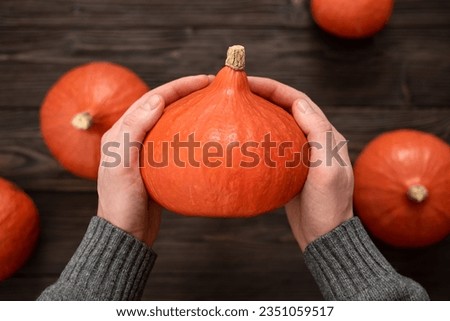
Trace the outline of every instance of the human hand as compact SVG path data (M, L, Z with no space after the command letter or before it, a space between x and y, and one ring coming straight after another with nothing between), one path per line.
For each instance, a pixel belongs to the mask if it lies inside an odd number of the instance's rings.
M140 174L139 163L139 150L133 142L142 144L147 132L154 126L162 114L165 106L183 97L208 85L210 81L209 77L204 75L181 78L154 89L145 94L132 105L124 114L102 137L102 153L97 186L99 198L98 210L97 215L102 218L147 244L151 247L159 230L161 210L157 204L149 198ZM116 147L113 151L110 147Z
M318 106L302 92L271 79L255 77L249 77L250 87L253 92L291 111L296 121L305 134L310 145L310 168L305 184L300 194L294 197L285 207L291 228L300 248L304 251L309 243L332 230L353 216L352 200L354 179L345 138L335 129ZM335 148L336 153L331 152Z

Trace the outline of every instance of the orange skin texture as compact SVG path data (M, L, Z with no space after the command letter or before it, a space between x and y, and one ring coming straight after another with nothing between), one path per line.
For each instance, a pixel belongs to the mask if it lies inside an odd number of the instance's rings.
M12 183L0 178L0 281L4 280L14 274L27 260L35 247L39 233L39 219L37 209L30 197Z
M291 115L280 107L250 92L246 72L236 71L228 67L224 67L209 86L180 99L166 108L161 118L144 140L141 173L148 192L154 200L164 207L175 212L190 216L225 217L251 217L284 205L300 191L306 179L308 160L308 145L305 136ZM149 141L154 144L154 161L161 161L162 146L161 142L171 142L176 133L180 133L180 141L187 141L190 134L195 132L195 140L203 144L207 142L217 142L223 147L223 157L209 158L210 163L218 160L223 163L218 167L208 167L201 148L195 148L195 160L200 161L200 166L193 166L189 163L187 149L180 149L180 159L186 163L186 167L177 166L174 161L173 149L169 149L168 166L160 168L149 166ZM270 132L272 142L293 142L293 147L287 150L283 158L275 147L271 149L271 159L277 163L276 167L268 167L264 162L264 152L261 146L249 149L260 156L259 163L251 168L240 167L240 161L252 161L237 149L233 149L232 166L227 166L227 145L234 141L239 142L241 147L245 142L262 142L265 134ZM301 165L290 168L285 167L285 160L292 160L292 152L301 152ZM214 147L209 152L217 151Z
M94 180L97 178L101 149L101 137L122 115L129 107L135 101L149 90L148 86L132 71L122 66L107 62L93 62L75 68L69 71L60 78L48 92L42 104L40 113L41 131L44 139L50 151L63 167L78 176ZM93 118L93 125L87 130L76 129L71 123L74 116L82 112L88 112Z
M345 38L354 39L364 38L372 36L381 30L387 23L392 13L394 5L394 0L311 0L311 6L312 16L317 24L326 31L336 36Z
M355 183L354 204L359 216L370 232L377 237L387 243L399 247L423 247L440 241L450 233L450 147L444 141L430 134L413 130L398 130L381 135L369 143L358 158L354 167ZM406 194L409 187L416 184L422 184L428 191L428 196L423 202L419 203L410 200Z

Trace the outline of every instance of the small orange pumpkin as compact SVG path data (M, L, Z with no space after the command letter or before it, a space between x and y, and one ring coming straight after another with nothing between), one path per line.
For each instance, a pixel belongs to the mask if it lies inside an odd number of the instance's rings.
M39 232L39 224L38 211L30 197L12 183L0 178L0 281L4 280L12 275L24 264L31 254L37 241Z
M398 247L419 247L433 244L446 237L450 232L450 146L440 139L433 135L415 130L399 130L383 134L369 143L358 158L354 166L355 182L354 204L359 216L370 232L385 242Z
M312 15L316 23L324 30L336 36L353 39L364 38L372 36L383 28L388 21L392 13L394 4L394 0L311 0L311 9Z
M283 205L300 191L307 176L308 156L308 144L302 131L288 112L251 92L244 69L245 61L245 52L243 46L231 46L228 51L226 66L221 69L210 85L175 102L166 108L161 118L147 136L143 147L141 172L149 194L164 207L178 213L193 216L228 217L246 217L258 215ZM185 144L185 148L175 148L177 144ZM273 149L267 148L268 144L273 144ZM192 144L190 151L186 144ZM289 147L280 151L283 145Z
M94 62L73 68L60 78L48 92L42 104L40 115L42 136L51 152L61 165L74 174L89 179L96 179L100 160L101 145L101 137L122 115L130 106L134 102L149 90L148 86L132 71L122 66L107 62Z

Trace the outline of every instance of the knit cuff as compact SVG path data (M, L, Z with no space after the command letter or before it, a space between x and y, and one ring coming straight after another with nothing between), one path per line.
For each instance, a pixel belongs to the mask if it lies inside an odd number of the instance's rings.
M356 298L368 289L372 289L381 283L388 283L396 273L393 268L375 246L362 225L359 218L355 217L340 225L332 231L319 238L308 245L304 254L306 264L313 275L320 288L322 293L327 300L347 300Z
M58 283L68 284L71 288L70 293L74 294L74 300L135 300L140 299L147 280L156 258L156 254L146 245L132 236L101 218L95 216L91 220L86 233L79 247L61 275Z

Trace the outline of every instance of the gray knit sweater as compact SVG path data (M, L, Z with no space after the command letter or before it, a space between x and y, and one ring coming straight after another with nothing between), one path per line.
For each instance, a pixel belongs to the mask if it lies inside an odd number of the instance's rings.
M429 300L427 293L418 283L397 273L377 249L368 236L359 219L355 217L310 244L304 254L305 261L316 281L325 299L330 300ZM37 300L139 300L157 255L143 243L99 217L93 217L86 233L79 247L56 283L47 288Z

